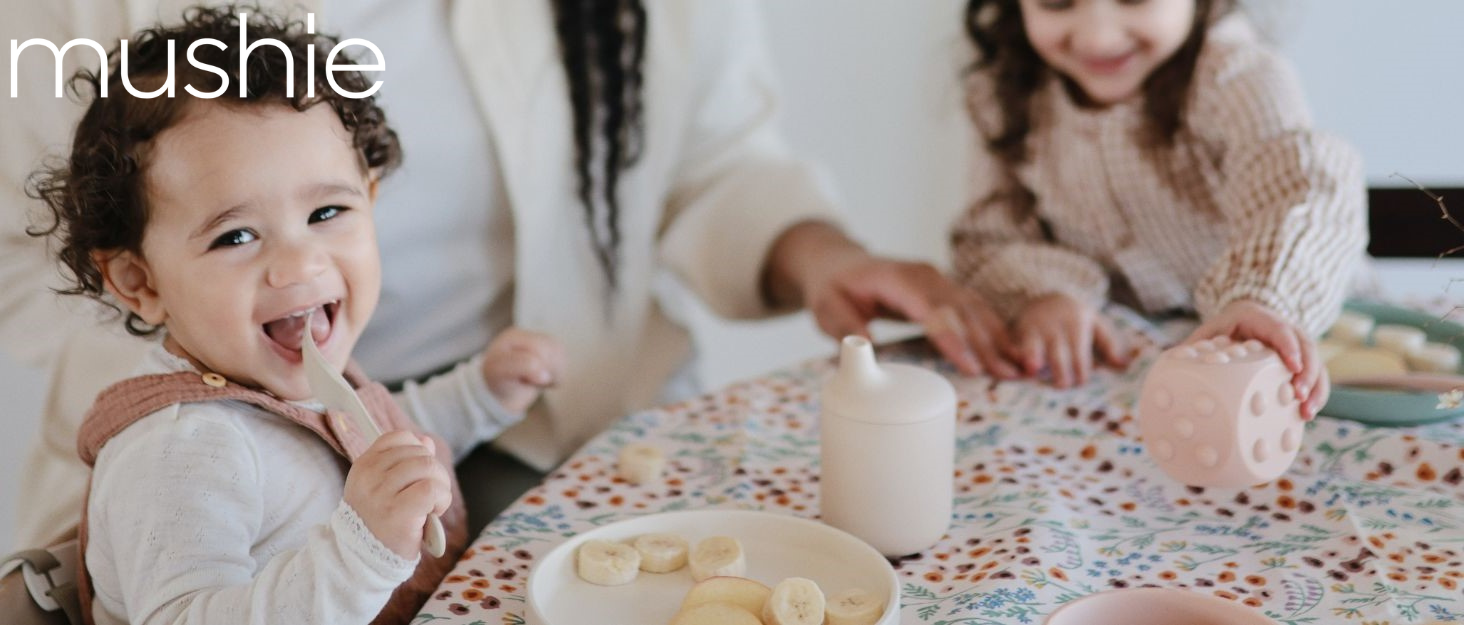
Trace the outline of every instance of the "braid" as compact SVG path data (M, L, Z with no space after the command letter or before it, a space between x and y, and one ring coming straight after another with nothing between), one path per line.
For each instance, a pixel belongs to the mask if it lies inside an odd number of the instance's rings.
M594 24L600 44L596 52L597 69L601 86L601 104L604 110L602 133L607 152L603 165L604 187L607 208L608 254L602 249L602 261L613 267L618 259L615 255L620 241L617 194L623 149L620 130L625 121L625 103L620 91L625 81L621 50L625 39L616 19L619 13L619 2L602 1L594 4ZM610 272L609 279L613 287L616 281L614 272Z
M625 103L625 115L629 123L621 129L622 139L626 146L625 156L627 165L632 165L638 161L643 149L643 122L642 117L643 103L640 97L643 85L643 75L642 68L646 45L646 10L639 0L628 1L625 11L626 17L632 25L629 47L626 51L624 82L622 99Z
M637 161L643 148L642 67L646 41L646 13L640 0L552 0L572 107L578 192L597 258L612 290L617 286L618 251L621 241L618 193L620 174ZM598 146L603 144L604 152L599 181L594 173ZM596 186L602 189L601 201L595 201Z

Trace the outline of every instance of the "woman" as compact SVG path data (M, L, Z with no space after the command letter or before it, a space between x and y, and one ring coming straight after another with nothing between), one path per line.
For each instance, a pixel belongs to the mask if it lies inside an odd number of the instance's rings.
M957 289L930 266L875 258L841 233L828 195L808 166L791 155L775 126L777 103L756 6L734 0L679 2L672 0L500 2L358 0L304 2L321 29L372 41L387 59L379 98L404 141L405 165L382 190L377 212L384 271L381 304L355 355L374 378L402 383L409 402L415 382L458 365L509 323L557 337L567 348L568 368L561 383L497 443L503 452L480 481L465 476L466 491L497 488L510 500L615 418L692 392L690 338L685 328L665 314L666 278L674 276L720 315L746 319L807 306L830 336L859 332L877 315L888 314L924 323L941 352L967 374L1016 372L999 353L1004 330L984 303ZM32 49L20 63L21 98L1 100L6 227L0 247L0 285L11 299L0 307L0 337L14 356L53 368L41 443L31 454L19 522L20 545L44 544L76 520L85 473L75 454L75 424L98 390L128 373L118 368L147 346L104 329L94 310L67 310L47 291L50 259L23 232L31 206L20 189L39 156L59 151L78 108L53 96L54 67L50 55ZM66 41L82 36L107 43L163 15L180 15L182 2L143 0L128 8L97 1L83 12L43 3L11 12L4 39ZM68 71L86 61L84 47L66 56ZM514 487L503 483L512 467L520 468Z

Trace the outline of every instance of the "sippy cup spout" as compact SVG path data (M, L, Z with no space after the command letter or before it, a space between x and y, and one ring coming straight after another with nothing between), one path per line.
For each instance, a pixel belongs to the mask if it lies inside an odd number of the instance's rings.
M841 386L848 389L877 387L882 384L889 378L876 361L873 347L870 341L862 336L850 335L842 339L837 377Z

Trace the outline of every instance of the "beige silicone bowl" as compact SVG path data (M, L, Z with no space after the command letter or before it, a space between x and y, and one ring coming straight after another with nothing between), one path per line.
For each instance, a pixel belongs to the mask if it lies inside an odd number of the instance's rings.
M1103 592L1085 597L1070 603L1055 612L1045 621L1045 625L1277 625L1274 621L1255 610L1230 601L1199 593L1175 589L1153 588L1139 588Z

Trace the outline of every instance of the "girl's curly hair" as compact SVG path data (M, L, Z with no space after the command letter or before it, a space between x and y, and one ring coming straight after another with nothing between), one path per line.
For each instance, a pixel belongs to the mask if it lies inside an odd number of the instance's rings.
M225 80L214 68L227 74L230 87L214 101L235 107L285 104L301 112L321 103L329 105L351 136L364 167L381 177L400 164L403 152L374 97L356 99L344 96L328 83L325 59L338 41L332 37L308 33L305 23L272 15L256 6L234 4L216 7L194 7L186 10L180 23L141 30L128 43L128 79L138 91L159 88L169 79L170 66L176 66L177 97L137 98L124 89L120 72L121 44L111 50L104 71L82 70L70 79L70 88L77 97L92 97L75 133L68 159L33 173L28 183L29 196L44 201L51 213L49 226L28 228L29 236L54 236L60 246L57 255L71 275L59 293L90 296L116 309L106 298L104 279L91 254L96 251L127 251L139 254L148 213L144 184L147 153L153 139L178 122L196 99L182 88L189 85L205 95L219 90ZM226 44L240 41L240 14L245 12L250 42L268 38L281 42L289 51L288 56L275 46L258 46L249 56L240 76L241 49ZM363 74L338 70L333 74L342 91L362 93L372 85ZM134 335L149 335L158 329L128 311L124 327ZM213 38L226 46L202 45L192 51L197 63L213 67L201 70L184 57L194 42ZM305 63L314 65L312 92ZM290 76L285 69L291 64L302 65ZM239 96L239 83L245 84L245 96ZM100 97L105 79L107 97ZM317 54L308 55L312 43Z

